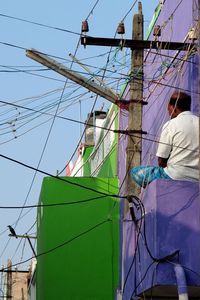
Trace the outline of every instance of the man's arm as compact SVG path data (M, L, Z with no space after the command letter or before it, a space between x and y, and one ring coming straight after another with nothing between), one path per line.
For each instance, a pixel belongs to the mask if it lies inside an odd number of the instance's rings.
M156 155L158 158L158 164L159 166L164 168L167 167L167 162L170 156L172 150L173 140L173 135L170 129L171 129L171 121L168 121L163 127L158 145L158 147Z
M158 165L163 168L165 168L167 165L168 158L166 158L158 157Z

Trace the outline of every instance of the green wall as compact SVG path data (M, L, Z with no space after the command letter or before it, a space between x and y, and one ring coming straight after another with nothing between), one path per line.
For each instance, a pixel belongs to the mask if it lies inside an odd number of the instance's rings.
M102 176L109 177L115 177L117 174L117 145L114 141L113 146L113 147L109 154L106 158L100 169L99 174L98 172L98 177L104 177Z
M38 208L38 250L37 277L37 300L67 300L109 300L114 299L119 277L119 205L118 198L113 198L107 196L99 199L81 203L84 200L102 196L98 193L48 177L43 180L39 204L64 203L79 201L77 204ZM118 194L118 182L117 178L108 178L62 177L73 183L77 183L82 185L105 193Z
M90 155L91 154L94 147L95 146L86 146L84 150L83 159L84 166L83 169L83 176L90 176L91 172L91 168L89 159Z

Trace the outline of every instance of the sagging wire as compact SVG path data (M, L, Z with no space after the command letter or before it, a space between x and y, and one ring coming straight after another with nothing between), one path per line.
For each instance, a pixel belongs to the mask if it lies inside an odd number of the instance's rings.
M57 106L56 111L53 117L52 123L49 130L44 146L42 152L36 169L29 188L27 195L24 202L23 206L25 205L27 201L33 186L36 177L37 171L39 168L41 162L49 140L50 135L52 131L53 126L55 122L56 118L64 92L66 85L68 81L68 78L65 82L60 98L59 102ZM15 223L15 229L18 223L21 218L21 217L23 210L22 208L18 218ZM80 37L76 47L75 54L76 55L78 48L80 44ZM73 65L73 61L71 64L71 69ZM97 1L96 5L98 2L98 0ZM92 11L94 9L93 7ZM81 38L81 35L80 36Z

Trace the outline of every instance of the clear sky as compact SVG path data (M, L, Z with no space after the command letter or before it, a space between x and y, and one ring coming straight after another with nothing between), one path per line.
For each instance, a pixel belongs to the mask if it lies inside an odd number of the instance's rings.
M94 101L92 94L83 94L87 91L82 88L77 90L78 86L68 81L64 90L65 78L52 71L44 70L44 67L26 57L25 50L19 47L27 49L34 48L42 52L58 57L63 59L56 59L70 67L69 53L74 53L79 37L78 35L36 25L6 17L9 16L68 30L79 33L82 21L86 18L97 0L82 1L78 0L68 1L64 0L52 1L28 1L22 0L18 1L6 0L1 3L0 18L1 33L0 38L0 80L1 84L0 101L4 101L54 114L59 101L62 100L59 111L60 115L78 120L85 121L87 115L90 111ZM62 169L72 154L80 137L80 133L83 128L78 124L69 122L56 118L53 127L51 117L34 113L18 107L13 107L0 102L0 153L25 163L34 167L38 166L42 152L44 152L40 164L40 169L53 174ZM26 205L37 204L43 176L39 173L33 181L34 171L28 169L0 157L1 182L0 197L0 206L22 206L26 200ZM133 5L134 1L124 0L100 0L89 18L89 24L90 30L89 35L103 37L113 37L118 24ZM15 223L20 214L20 210L14 210L0 209L0 265L6 265L7 259L12 258L14 264L31 256L30 248L27 242L8 237L7 225ZM90 65L93 73L97 71L94 67L103 68L106 64L108 48L88 46L86 48L79 46L76 57ZM109 69L126 72L129 67L130 52L124 50L119 54L111 53L112 62L109 66ZM23 234L29 231L35 220L35 209L29 211L25 209L22 213L15 229L18 234ZM146 30L159 0L142 0L145 25ZM131 38L132 16L137 10L137 4L125 19L126 33L125 38ZM98 100L95 107L99 110L103 104L105 110L111 105L105 100ZM123 80L118 80L118 85L111 83L111 78L104 78L110 86L120 90ZM84 72L81 68L74 65L73 68L79 71ZM29 233L35 234L35 226ZM49 132L49 138L44 151L44 148ZM98 56L92 59L82 60L93 56Z

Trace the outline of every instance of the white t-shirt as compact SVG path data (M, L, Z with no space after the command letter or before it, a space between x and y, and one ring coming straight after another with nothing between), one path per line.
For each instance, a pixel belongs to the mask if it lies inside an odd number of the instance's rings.
M190 111L184 111L177 116L166 123L163 127L158 148L156 155L162 158L169 158L167 162L167 166L164 170L172 179L179 180L199 180L199 118L191 113Z

